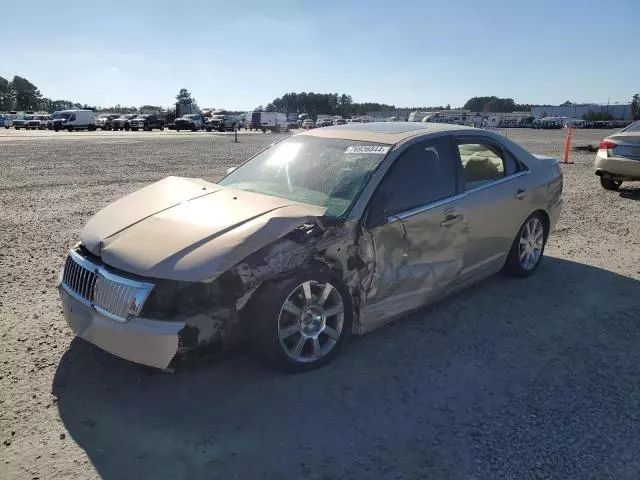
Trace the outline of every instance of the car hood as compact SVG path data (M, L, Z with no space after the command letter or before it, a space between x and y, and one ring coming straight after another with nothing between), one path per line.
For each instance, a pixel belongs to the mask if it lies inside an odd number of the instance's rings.
M94 215L83 229L80 239L84 246L109 266L141 276L189 281L212 280L242 260L251 253L271 243L312 218L323 214L325 209L271 196L232 189L199 179L168 177L116 201Z

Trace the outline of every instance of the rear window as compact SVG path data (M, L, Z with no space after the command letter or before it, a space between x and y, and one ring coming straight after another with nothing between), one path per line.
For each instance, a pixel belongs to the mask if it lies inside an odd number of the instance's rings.
M636 121L621 131L624 132L640 132L640 121Z

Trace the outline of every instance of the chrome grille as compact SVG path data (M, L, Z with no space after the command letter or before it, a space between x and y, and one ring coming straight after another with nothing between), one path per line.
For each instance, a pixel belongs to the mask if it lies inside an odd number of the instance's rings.
M111 273L102 266L94 263L76 251L71 250L65 264L62 279L62 287L75 298L90 306L100 313L116 321L126 321L139 314L149 294L153 288L153 284L135 280Z

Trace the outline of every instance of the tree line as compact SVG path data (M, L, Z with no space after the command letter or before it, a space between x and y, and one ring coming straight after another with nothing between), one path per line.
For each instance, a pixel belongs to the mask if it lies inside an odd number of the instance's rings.
M291 92L275 99L264 107L260 105L255 110L273 111L290 114L295 113L307 113L313 116L320 114L342 116L346 118L363 115L369 112L390 111L398 110L395 105L372 102L355 103L351 95L335 93ZM44 97L36 86L25 78L15 75L11 81L0 76L0 111L44 111L51 112L69 109L90 109L108 112L135 113L140 109L130 106L116 105L109 107L91 106L67 100L55 100ZM494 113L508 113L516 111L530 111L532 106L536 105L515 103L513 99L492 96L471 97L462 108L475 112ZM176 97L177 104L197 104L187 89L182 88ZM631 100L631 116L635 119L640 118L640 97L636 93ZM451 109L450 105L444 106L420 107L407 108L402 110L434 111ZM163 110L162 108L147 105L139 108ZM569 100L561 105L574 105Z
M307 113L314 117L319 114L338 115L346 118L364 115L369 112L388 111L394 111L399 109L394 105L374 102L354 102L351 94L341 93L290 92L278 97L265 106L259 105L253 110L260 111L271 111L289 114L300 113ZM415 107L414 110L424 110L428 109L437 110L451 109L450 105L445 106L425 107Z
M72 109L88 109L104 111L109 111L121 113L135 113L139 110L135 107L117 105L110 107L98 107L67 100L54 100L49 98L43 97L39 89L26 78L17 75L10 81L0 76L0 111L46 111L50 113L56 111Z

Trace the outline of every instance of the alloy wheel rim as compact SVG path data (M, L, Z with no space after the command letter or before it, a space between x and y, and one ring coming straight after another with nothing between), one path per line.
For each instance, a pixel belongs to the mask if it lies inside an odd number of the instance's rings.
M527 221L521 233L519 244L519 258L521 266L527 270L533 269L537 264L541 257L544 244L544 228L541 221L536 216Z
M278 320L278 336L280 344L287 355L296 362L305 363L313 362L327 355L336 345L341 335L344 324L344 306L341 295L331 283L322 283L314 281L306 281L297 286L287 297L281 308Z

